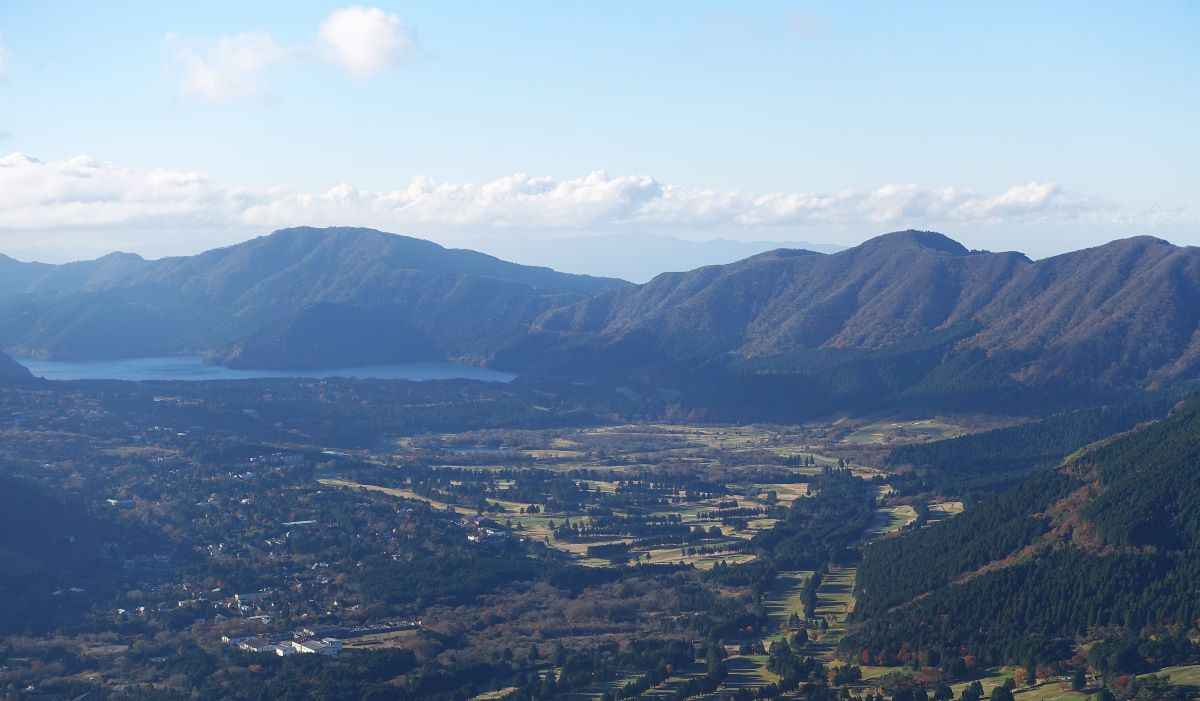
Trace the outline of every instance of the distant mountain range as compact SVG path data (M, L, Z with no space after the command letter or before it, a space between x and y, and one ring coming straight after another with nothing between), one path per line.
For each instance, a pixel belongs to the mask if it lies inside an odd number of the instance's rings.
M55 359L88 359L201 353L220 363L241 367L295 369L452 358L483 362L495 348L522 334L530 321L549 309L583 299L609 287L629 285L624 281L558 273L550 269L512 264L474 251L447 249L429 242L370 230L296 228L194 256L147 261L133 255L115 254L93 261L56 266L1 259L0 345L12 352Z
M1001 386L1116 387L1166 385L1200 375L1200 249L1178 247L1151 237L1132 238L1035 262L1019 253L973 252L939 233L908 231L879 236L847 251L829 255L787 250L768 252L733 264L659 276L646 285L611 289L572 305L547 311L535 323L522 354L536 357L588 358L588 363L724 367L745 374L808 377L812 391L839 394L963 394Z
M751 381L817 400L839 401L886 397L970 397L999 390L1035 387L1066 391L1165 386L1200 377L1200 250L1142 236L1038 261L1013 253L972 252L940 233L909 231L887 234L835 254L779 249L733 263L659 275L644 286L509 263L487 255L371 230L299 228L194 256L147 261L125 253L59 267L0 259L0 349L61 360L192 353L230 366L288 369L439 359L450 359L546 374L582 375L668 372L661 380L685 384L701 376L727 382Z
M718 239L698 241L651 233L620 233L614 234L550 238L546 239L513 235L480 240L474 243L474 247L507 259L577 273L616 277L642 284L666 271L686 271L705 266L727 264L761 253L782 248L810 250L823 253L832 253L844 250L844 246L797 241L779 242Z

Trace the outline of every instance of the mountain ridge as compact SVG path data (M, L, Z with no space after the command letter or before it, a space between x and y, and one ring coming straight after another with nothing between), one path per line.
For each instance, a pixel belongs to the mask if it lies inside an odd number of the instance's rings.
M377 324L416 328L413 343L391 349L395 336L383 337L368 355L375 362L452 358L481 361L489 356L489 348L522 331L527 321L546 309L577 300L624 281L565 274L543 268L514 264L472 251L447 249L428 241L365 229L302 227L282 230L242 243L192 256L145 261L122 256L88 262L73 279L74 286L39 292L35 286L10 296L0 311L0 346L25 354L68 359L194 353L244 367L254 363L285 370L311 366L315 362L339 367L361 353L347 344L325 358L304 357L302 347L319 339L320 324L311 320L326 305L343 305L370 312ZM255 348L261 338L277 342L279 327L307 330L308 336L291 336L292 349L268 344L277 355ZM71 264L48 271L37 267L40 277L70 269ZM113 266L128 266L121 275Z
M882 235L838 254L811 256L764 253L733 264L659 276L645 285L606 291L569 307L551 310L533 323L545 347L595 345L617 353L653 357L675 363L722 355L755 363L801 351L881 352L955 329L978 326L955 341L951 353L993 365L1011 364L1004 373L1017 383L1072 382L1077 375L1102 385L1157 385L1196 376L1200 369L1200 306L1190 301L1200 297L1200 248L1176 247L1153 237L1137 237L1033 262L1021 253L971 251L939 233L908 231Z
M641 284L664 272L692 270L703 266L731 263L766 251L780 249L799 249L828 253L844 250L845 246L798 241L744 241L725 239L694 241L661 234L631 232L625 233L547 238L543 239L508 235L473 241L467 246L497 255L503 258L528 264L547 265L560 271L617 277Z
M20 354L69 359L193 353L233 367L291 369L428 360L453 360L574 379L669 373L655 382L684 391L704 384L744 384L754 378L788 378L794 389L833 409L898 397L975 402L1031 388L1067 393L1165 387L1200 376L1200 251L1143 235L1036 261L1018 252L974 251L938 232L908 230L881 235L832 255L786 248L763 252L737 262L659 275L641 286L510 263L491 256L368 229L298 227L193 256L146 261L126 253L60 268L35 267L11 279L9 289L26 284L0 301L0 348Z

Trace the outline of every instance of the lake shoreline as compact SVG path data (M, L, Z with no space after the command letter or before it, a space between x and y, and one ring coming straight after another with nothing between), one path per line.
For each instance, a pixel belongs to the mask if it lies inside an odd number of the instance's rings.
M337 377L361 379L426 381L460 379L507 383L518 377L515 373L450 362L426 362L305 370L263 370L237 369L208 364L199 356L166 356L159 357L74 361L61 361L19 357L13 359L28 369L34 376L49 380L194 381L248 380L255 379L323 379Z

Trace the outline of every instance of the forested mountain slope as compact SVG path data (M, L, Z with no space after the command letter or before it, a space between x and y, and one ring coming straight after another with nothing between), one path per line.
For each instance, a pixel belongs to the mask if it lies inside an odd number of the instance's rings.
M621 281L558 273L549 269L513 264L474 251L446 249L431 242L364 229L325 229L296 228L194 256L147 261L123 254L59 267L0 261L15 272L0 293L6 295L0 310L0 346L16 352L63 359L143 356L174 353L205 353L234 366L300 368L450 358L486 360L496 348L521 333L538 314L613 286L627 285Z
M1151 237L1137 237L1034 262L1019 253L972 252L940 233L905 231L881 236L831 256L781 249L733 264L659 276L646 285L609 290L577 304L545 313L535 324L535 337L552 355L608 358L614 363L711 364L715 357L738 372L806 375L835 391L941 394L1013 386L1158 386L1200 374L1200 249L1178 247Z
M139 529L88 514L80 501L49 493L35 483L0 473L0 635L28 628L38 629L50 624L56 617L80 617L91 603L95 589L109 586L114 573L121 569L120 558L132 554L147 543L162 544Z
M0 254L0 299L20 295L41 295L100 290L117 284L153 264L135 254L115 252L94 260L55 265L32 262L20 262Z
M1163 417L1180 398L1178 392L1166 393L1146 393L1115 405L1104 405L1064 411L1013 426L931 442L906 444L893 449L885 459L890 468L901 472L893 480L893 484L906 493L931 492L959 497L973 495L986 496L1056 465L1068 455L1085 446L1114 434L1128 430L1143 422Z
M29 370L15 361L6 354L0 353L0 386L11 386L31 384L35 380Z
M970 655L990 663L1064 660L1084 643L1110 639L1130 641L1138 652L1122 662L1128 672L1166 662L1172 645L1187 647L1186 631L1200 624L1200 400L1192 399L1179 406L1168 419L1098 443L1070 457L1060 465L945 522L870 545L859 571L854 631L844 640L844 655L884 660L917 653L937 659Z

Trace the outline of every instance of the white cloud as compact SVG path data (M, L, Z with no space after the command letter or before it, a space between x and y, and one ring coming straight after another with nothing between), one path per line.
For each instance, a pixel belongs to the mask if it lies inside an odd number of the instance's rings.
M326 59L340 66L355 80L363 80L395 64L415 50L415 43L407 28L397 16L373 7L352 6L334 11L320 24L317 43Z
M53 240L97 247L131 246L148 239L169 248L170 237L189 242L173 251L231 242L276 228L297 225L361 225L420 236L450 238L518 231L553 235L638 230L710 237L740 230L758 236L818 227L823 234L839 230L873 233L909 227L942 229L952 234L964 228L1071 223L1150 226L1198 220L1184 209L1132 213L1098 199L1069 191L1054 183L1029 182L992 195L963 188L891 184L868 190L846 189L825 193L777 193L764 195L668 185L646 175L613 176L599 170L583 177L563 180L518 174L483 183L440 183L418 176L397 189L373 192L344 183L320 193L244 188L221 183L201 174L162 169L140 170L83 156L50 163L17 152L0 159L0 248L43 246Z
M284 48L267 32L253 31L212 40L200 40L169 33L163 39L170 50L173 67L179 68L178 91L182 97L213 103L267 95L266 78L270 71L315 53L344 70L353 80L364 80L397 64L416 50L416 43L411 32L397 16L373 7L353 6L333 11L319 26L315 46ZM0 44L0 75L4 68L4 47Z
M172 50L174 62L182 68L182 76L179 83L179 95L208 102L223 102L238 98L261 96L267 93L264 81L265 73L289 60L290 53L278 45L269 34L262 32L248 32L229 37L223 37L214 42L201 42L185 39L173 34L166 34L165 41Z

